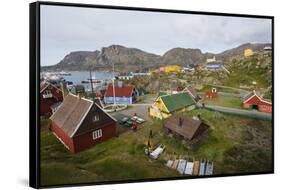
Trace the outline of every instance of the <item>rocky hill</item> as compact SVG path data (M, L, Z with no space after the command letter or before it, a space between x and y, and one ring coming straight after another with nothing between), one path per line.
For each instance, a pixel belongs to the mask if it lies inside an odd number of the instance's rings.
M189 49L179 48L173 48L165 53L161 58L161 64L164 65L172 65L176 64L182 66L186 66L190 64L197 64L204 63L206 58L205 57L205 56L201 51L200 49L193 49L187 48Z
M56 65L44 67L41 69L46 70L87 70L91 67L95 70L105 70L112 69L112 63L114 63L116 71L124 72L133 71L144 71L150 68L157 68L161 66L170 65L176 64L182 66L186 66L190 64L205 64L206 58L215 55L217 59L226 60L235 56L239 55L243 55L243 49L250 48L254 51L260 51L265 47L272 44L253 44L247 43L232 49L230 49L218 54L208 53L202 53L200 49L182 48L174 48L168 51L162 56L146 52L139 49L134 48L130 48L118 45L112 45L108 47L105 47L100 50L92 51L80 51L72 52L67 55L58 63Z
M267 43L257 43L255 44L247 43L239 46L222 52L216 55L218 59L227 59L232 57L235 56L243 55L245 49L251 49L256 52L260 52L261 51L267 46L271 46L271 44Z

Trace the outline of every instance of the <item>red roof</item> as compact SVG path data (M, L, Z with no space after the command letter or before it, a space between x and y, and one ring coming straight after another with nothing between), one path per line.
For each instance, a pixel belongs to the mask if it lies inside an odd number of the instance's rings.
M243 103L253 104L258 105L266 105L271 106L272 104L272 103L268 101L263 99L259 96L257 95L255 91L254 91L250 93L245 96L244 99Z
M131 97L132 95L133 89L134 91L134 86L129 85L125 85L121 88L116 85L115 86L115 96L118 97ZM105 93L105 96L109 97L113 97L113 86L114 85L110 84L107 89Z

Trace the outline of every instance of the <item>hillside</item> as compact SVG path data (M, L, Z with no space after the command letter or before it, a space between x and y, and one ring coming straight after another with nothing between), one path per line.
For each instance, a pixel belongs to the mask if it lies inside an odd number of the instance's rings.
M176 64L182 66L186 66L190 64L204 64L207 57L215 55L217 58L226 62L230 60L236 56L242 55L245 48L250 48L254 51L260 51L266 46L271 44L252 44L248 43L239 46L235 48L224 51L218 54L208 53L203 53L200 49L182 48L174 48L168 51L162 56L146 52L139 49L134 48L130 48L118 45L112 45L108 47L104 47L100 50L92 51L80 51L72 52L67 55L58 63L52 66L42 67L43 70L47 70L51 71L56 70L88 70L90 66L96 70L107 70L112 69L112 63L114 63L116 71L122 72L137 71L145 71L151 68L157 68L161 66L170 65Z

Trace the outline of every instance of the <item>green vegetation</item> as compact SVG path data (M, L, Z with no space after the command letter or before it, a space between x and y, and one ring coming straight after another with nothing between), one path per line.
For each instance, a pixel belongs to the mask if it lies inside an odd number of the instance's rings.
M243 108L242 99L238 97L222 96L220 96L216 98L206 98L204 99L204 103L208 105L214 105L226 107L236 108L241 109Z
M158 96L158 94L145 94L144 97L144 99L148 99L157 98Z
M90 149L76 154L71 154L50 131L43 127L41 131L41 179L42 185L52 184L77 183L114 180L147 179L161 177L169 177L180 176L177 172L169 169L162 164L164 162L152 160L144 154L144 144L148 137L148 131L146 130L148 126L145 126L136 132L130 131L124 132L113 139L109 140Z
M230 93L234 94L238 94L241 93L237 90L229 88L219 87L215 85L211 86L213 85L206 85L203 87L204 88L199 91L202 92L211 92L212 88L216 88L218 92Z
M258 88L266 88L271 85L271 69L272 71L271 64L271 57L269 57L253 56L253 57L246 59L240 60L235 62L235 64L231 64L228 68L231 72L228 77L224 82L223 80L224 85L235 87L239 87L242 83L242 85L253 86L252 82L255 81L257 84L253 87Z
M226 115L220 113L200 109L187 113L191 116L200 114L205 122L210 126L209 134L201 143L193 148L188 154L198 158L206 158L214 161L215 165L214 172L217 174L229 174L240 173L261 172L270 171L272 168L272 151L271 146L272 136L271 138L272 130L272 126L270 122L252 119L244 118L237 116Z
M164 165L167 159L175 158L175 156L185 156L196 159L208 159L214 161L214 174L221 174L245 173L263 171L270 171L272 166L271 149L271 139L272 127L270 122L228 115L203 109L197 109L183 114L194 117L200 114L206 124L210 126L208 131L198 139L191 141L184 141L180 138L176 136L166 134L162 129L162 121L156 120L152 122L147 121L135 132L128 130L119 130L118 137L107 141L92 148L77 154L71 154L46 127L42 127L41 132L41 179L42 185L52 184L77 183L114 180L145 179L153 178L174 177L179 175L176 171L168 168ZM145 155L143 149L148 138L150 128L153 132L152 144L154 148L163 143L167 148L158 160L153 160ZM118 128L124 128L119 125Z

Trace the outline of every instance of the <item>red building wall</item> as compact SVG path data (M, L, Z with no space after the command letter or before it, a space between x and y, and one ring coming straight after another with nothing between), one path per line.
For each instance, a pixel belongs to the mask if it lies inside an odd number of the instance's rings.
M63 100L63 95L61 90L56 88L51 85L48 86L48 87L41 92L40 93L40 115L43 116L50 116L52 113L52 111L50 107L54 104ZM52 98L43 98L43 94L45 90L50 90L53 96Z
M243 108L247 109L254 105L257 105L258 107L258 111L263 112L271 113L272 111L272 106L271 104L260 100L257 96L253 96L252 98L247 101L243 103Z
M71 138L66 134L64 132L61 128L56 125L56 123L52 122L50 125L50 127L52 130L60 139L72 153L75 153L75 148L74 143L72 138Z
M99 138L94 140L92 135L93 131L98 130L98 129L93 130L80 135L73 138L75 148L75 152L79 152L89 148L95 145L103 142L111 138L115 137L116 131L115 132L116 126L115 128L115 123L112 123L99 129L102 129L102 137Z
M70 152L75 153L82 151L91 147L97 144L105 141L111 138L115 137L116 131L115 123L112 123L102 127L102 137L99 138L94 140L92 135L93 131L94 131L99 129L92 130L83 134L71 138L66 134L53 122L50 127L51 127L52 131L60 138L70 151Z

